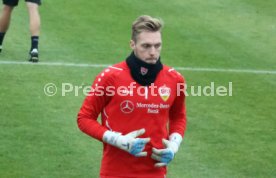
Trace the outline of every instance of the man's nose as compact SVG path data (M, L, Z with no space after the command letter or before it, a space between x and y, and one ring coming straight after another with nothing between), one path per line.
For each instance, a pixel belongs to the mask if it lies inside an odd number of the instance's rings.
M156 54L156 49L153 45L150 49L150 55L152 55L152 56Z

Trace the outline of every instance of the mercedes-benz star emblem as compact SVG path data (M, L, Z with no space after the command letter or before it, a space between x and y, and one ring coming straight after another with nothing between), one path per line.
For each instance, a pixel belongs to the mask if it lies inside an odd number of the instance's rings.
M127 114L132 112L134 109L134 105L130 100L126 100L122 102L121 101L120 108L122 112Z

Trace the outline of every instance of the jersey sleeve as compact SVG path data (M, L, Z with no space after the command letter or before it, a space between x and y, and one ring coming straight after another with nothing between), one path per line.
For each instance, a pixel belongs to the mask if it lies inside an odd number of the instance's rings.
M185 96L185 82L183 77L179 74L178 73L177 90L177 95L170 110L169 128L169 135L176 132L177 133L179 133L183 138L186 128L186 115Z
M108 130L105 126L101 125L97 120L98 117L104 108L108 103L110 99L110 94L109 96L107 92L106 94L107 87L113 86L112 85L112 77L111 73L109 69L106 69L98 75L95 79L91 87L91 89L89 93L86 97L83 103L77 116L77 121L79 129L83 132L92 137L101 141L103 136L104 132Z

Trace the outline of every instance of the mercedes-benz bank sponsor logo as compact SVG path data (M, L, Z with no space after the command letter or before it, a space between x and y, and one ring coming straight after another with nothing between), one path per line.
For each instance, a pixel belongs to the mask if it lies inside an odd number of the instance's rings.
M135 107L138 109L146 109L147 113L153 114L157 114L163 109L169 109L170 107L170 105L169 104L157 103L159 104L153 103L142 103L140 102L136 103L136 107L133 102L129 100L123 100L120 105L120 109L123 113L127 114L132 113Z
M149 103L151 104L145 103L136 103L136 108L139 109L143 108L147 109L147 113L154 114L159 114L160 110L165 109L169 109L170 105L169 104L157 103L159 104L153 103Z
M127 114L132 112L134 110L134 106L133 102L130 101L130 100L126 100L122 102L121 101L120 108L122 112Z

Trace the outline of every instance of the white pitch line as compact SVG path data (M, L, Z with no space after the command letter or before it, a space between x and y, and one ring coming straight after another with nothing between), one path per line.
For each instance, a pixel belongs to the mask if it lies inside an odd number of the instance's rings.
M28 62L8 61L0 61L0 65L30 65L34 66L38 65L39 66L56 66L75 67L85 67L100 68L104 68L112 65L110 64L82 64L74 63L54 62L42 62L34 63ZM213 68L208 68L190 67L173 67L177 70L182 71L190 71L209 72L220 72L239 73L244 73L263 74L269 74L276 75L276 71L274 70L264 70L244 69L233 69Z
M12 61L0 61L0 65L4 64L9 65L30 65L37 66L35 65L44 66L57 66L80 67L86 67L103 68L111 65L109 64L83 64L71 63L55 62L54 63L48 62L41 62L35 63L24 61L26 62Z
M246 69L234 69L212 68L202 68L186 67L175 67L176 70L193 71L197 71L214 72L228 72L232 73L230 72L237 73L246 73L263 74L271 74L275 75L276 73L276 71L270 70L262 70Z

